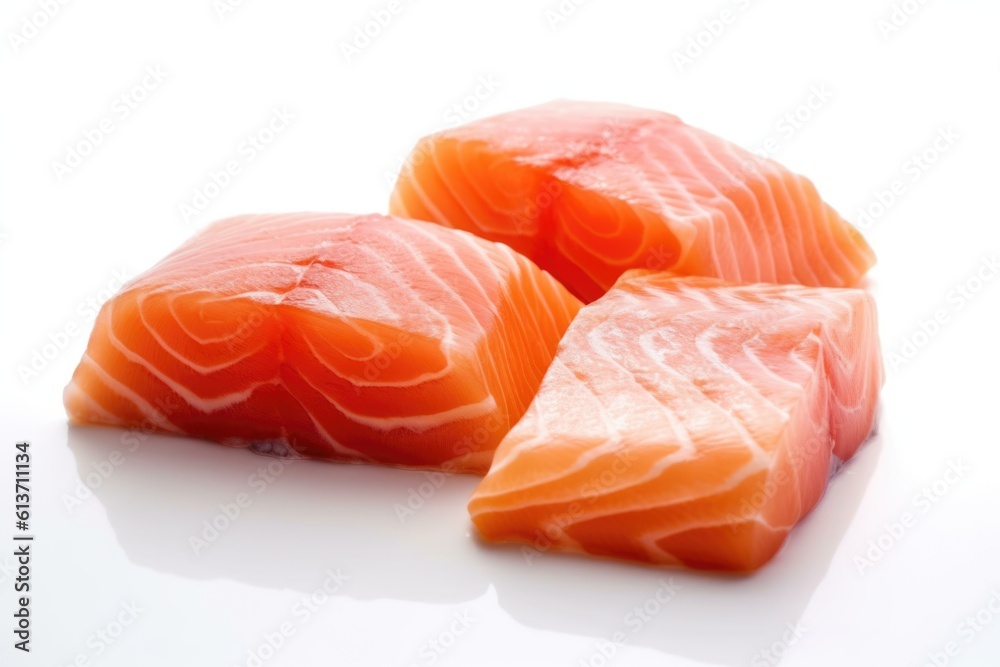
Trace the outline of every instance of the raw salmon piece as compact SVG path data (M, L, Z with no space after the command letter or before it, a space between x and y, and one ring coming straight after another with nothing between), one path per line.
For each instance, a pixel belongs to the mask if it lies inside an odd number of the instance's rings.
M498 447L493 465L468 505L475 524L488 541L519 541L539 550L555 549L706 569L752 571L764 565L779 549L792 527L815 506L837 466L851 457L873 429L883 375L873 298L863 290L768 284L734 285L702 277L672 278L666 274L634 270L625 274L604 297L582 309L566 334L530 408Z
M426 137L416 145L399 178L389 206L392 213L464 229L493 240L505 242L546 269L585 302L601 296L629 267L672 271L678 274L712 276L735 282L773 282L833 286L853 286L876 260L861 234L821 200L813 183L770 160L763 160L730 143L661 112L611 104L559 101L474 122Z
M272 454L481 473L487 469L496 445L527 408L563 334L581 304L553 278L505 246L436 225L390 217L305 213L237 217L213 224L130 284L102 307L84 357L65 392L66 409L72 421L187 434Z

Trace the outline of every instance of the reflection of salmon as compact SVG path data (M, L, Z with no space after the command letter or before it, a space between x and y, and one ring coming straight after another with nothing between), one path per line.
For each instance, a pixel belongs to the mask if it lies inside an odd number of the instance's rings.
M605 292L625 269L638 268L717 277L736 282L773 282L836 286L853 286L874 262L874 255L859 233L821 200L812 182L769 160L761 160L724 140L687 125L672 115L618 105L562 101L497 116L423 138L414 150L391 198L391 213L438 222L507 243L550 272L579 297L591 301Z
M475 524L488 540L525 542L543 550L550 548L702 568L748 571L758 568L774 555L791 529L819 501L831 472L852 455L872 431L882 376L873 299L863 290L760 284L737 286L706 278L672 278L662 273L629 271L606 296L583 309L569 329L530 409L499 446L493 466L473 496L469 507Z
M74 421L184 433L285 455L484 472L500 439L526 409L579 302L547 274L506 247L432 224L375 216L293 214L239 217L216 223L131 283L102 308L83 359L65 393L66 410Z

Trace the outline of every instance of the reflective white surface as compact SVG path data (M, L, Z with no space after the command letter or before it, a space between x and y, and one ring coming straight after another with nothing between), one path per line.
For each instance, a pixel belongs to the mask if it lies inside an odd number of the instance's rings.
M478 4L429 0L407 4L350 64L339 47L380 3L244 4L220 21L209 2L172 3L152 11L122 1L69 4L3 65L0 81L11 102L0 107L0 262L4 323L0 473L11 474L15 440L29 439L33 458L33 653L19 655L5 629L0 665L128 665L254 665L252 651L268 666L367 665L922 665L931 658L973 667L1000 663L1000 452L997 422L1000 278L963 297L1000 247L996 209L1000 52L993 35L1000 8L988 3L929 3L884 41L877 25L893 8L854 0L832 8L789 0L680 7L655 2L586 3L551 30L544 12L559 3ZM389 173L417 137L462 115L479 116L555 97L607 99L663 108L749 147L762 147L814 179L823 195L853 220L898 178L903 190L866 232L880 258L870 282L878 300L888 373L880 432L832 482L826 496L771 564L752 577L726 577L549 554L527 562L518 549L488 547L476 540L464 506L477 480L369 467L273 460L199 441L156 436L132 442L116 430L66 426L59 394L82 351L92 318L87 302L116 284L115 272L137 274L211 219L240 212L290 210L384 210ZM150 63L161 63L168 77L61 183L50 164L111 110L115 96L141 82ZM283 103L298 115L192 222L177 210ZM0 497L0 612L13 610L11 541L13 493ZM730 5L735 18L694 63L679 72L671 55ZM958 137L924 169L908 161L948 126ZM832 94L794 128L785 117L823 84ZM241 496L250 501L210 543L204 527ZM5 4L2 24L15 30L38 6L21 0ZM22 376L35 351L52 353L35 375ZM458 112L451 107L479 89L478 109ZM922 339L918 331L938 310L942 324ZM401 520L399 511L423 491L423 505ZM903 363L890 355L906 353L916 333L919 350ZM97 632L118 634L118 620L130 623L107 645ZM477 82L491 75L500 84L490 93ZM278 466L268 483L258 470ZM209 543L195 553L192 536Z

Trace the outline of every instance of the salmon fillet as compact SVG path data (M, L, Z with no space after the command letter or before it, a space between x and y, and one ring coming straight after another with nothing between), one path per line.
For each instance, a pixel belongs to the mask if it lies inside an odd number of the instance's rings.
M101 308L85 354L64 394L71 421L192 435L271 454L483 473L497 444L526 409L579 302L546 273L505 246L432 224L389 217L305 213L238 217L215 223L128 285Z
M634 270L625 274L605 296L582 309L566 334L530 408L497 449L494 464L473 495L468 508L476 527L487 540L525 542L528 555L552 549L707 569L753 571L775 555L790 531L819 501L834 470L852 456L873 430L883 377L874 301L864 290L768 284L734 285L715 279Z
M389 202L392 214L436 222L508 244L546 269L586 303L602 295L626 269L639 268L721 278L734 282L774 282L836 287L854 285L874 263L875 256L859 232L822 201L811 181L665 113L612 104L558 101L485 119L425 137L412 150Z

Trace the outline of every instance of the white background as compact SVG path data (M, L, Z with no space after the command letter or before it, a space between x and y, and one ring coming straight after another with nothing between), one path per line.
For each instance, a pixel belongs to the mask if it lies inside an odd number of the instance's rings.
M291 622L295 634L263 665L602 665L601 642L621 631L628 639L606 665L771 665L760 651L775 649L783 666L922 665L951 641L953 656L937 655L938 663L975 667L1000 664L1000 616L986 607L1000 586L1000 438L998 424L998 279L975 282L1000 247L996 210L1000 55L996 34L1000 5L984 1L904 3L913 14L888 34L878 26L894 12L890 0L657 2L592 0L555 23L552 2L403 1L387 26L348 62L342 47L386 2L246 2L221 17L211 0L163 3L69 2L35 32L24 26L41 10L31 0L5 0L0 20L5 35L0 76L0 277L3 321L0 480L12 477L15 440L29 439L33 456L33 653L26 657L11 649L13 485L0 484L0 665L245 665L268 634ZM151 436L105 478L94 474L123 443L117 431L66 427L60 394L82 352L93 319L88 302L117 287L116 273L138 274L209 221L235 213L296 210L385 211L391 176L416 138L445 125L559 97L606 100L660 108L750 148L769 147L774 158L814 179L824 197L853 221L898 179L896 199L865 230L880 259L870 282L878 301L888 374L881 432L832 483L824 500L769 567L749 578L724 578L553 555L526 564L516 549L485 548L473 538L464 505L476 479L449 478L402 524L393 508L429 480L422 473L315 463L291 463L258 495L249 476L269 460L196 441ZM210 547L195 555L187 540L241 491L254 502ZM192 220L179 211L230 159L242 160L240 173ZM113 131L61 180L53 165L107 117ZM250 161L239 146L283 106L296 118ZM123 118L121 95L142 84L146 67L160 67L166 76ZM306 617L298 605L338 569L350 579ZM109 647L96 636L132 602L143 610ZM653 603L661 578L682 587L668 604ZM675 57L704 31L702 52L681 67ZM796 122L782 121L820 89L826 90ZM929 337L918 332L936 311L944 320ZM469 630L450 635L455 615L468 615ZM639 624L629 610L647 604L655 611ZM934 163L920 169L910 159L928 149ZM958 137L934 150L935 136L949 130ZM934 502L916 497L937 483ZM67 508L68 493L90 496ZM981 286L970 300L955 290ZM911 526L893 529L908 512ZM726 9L727 25L711 23Z

